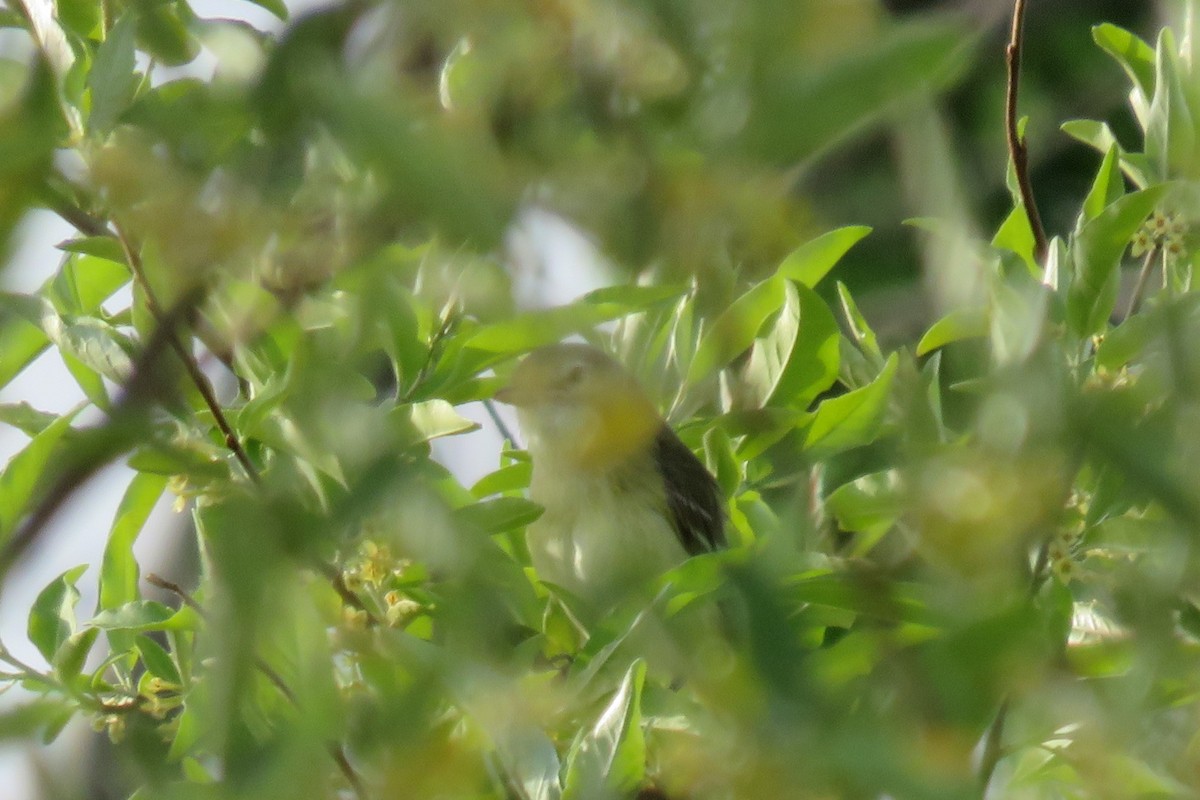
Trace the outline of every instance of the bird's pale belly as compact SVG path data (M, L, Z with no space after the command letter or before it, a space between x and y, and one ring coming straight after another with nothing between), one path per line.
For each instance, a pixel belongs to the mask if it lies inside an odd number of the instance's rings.
M617 496L608 481L597 479L585 481L535 481L531 497L546 508L545 514L528 528L527 541L532 563L541 580L557 585L598 607L608 607L649 585L654 578L685 560L686 554L666 516L666 508L656 493L657 487L649 483L631 495L627 488Z

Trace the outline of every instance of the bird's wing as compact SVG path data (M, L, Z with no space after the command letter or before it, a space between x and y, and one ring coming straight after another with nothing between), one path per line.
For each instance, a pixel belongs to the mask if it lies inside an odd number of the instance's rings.
M672 524L685 550L691 555L712 551L725 546L724 517L720 487L707 468L665 423L656 437L654 450L657 467L664 480L665 493Z

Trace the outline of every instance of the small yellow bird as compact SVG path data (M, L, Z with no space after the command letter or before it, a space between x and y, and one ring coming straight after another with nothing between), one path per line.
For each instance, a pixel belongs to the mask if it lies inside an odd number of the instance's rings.
M691 556L725 546L722 496L714 477L668 426L636 379L618 362L598 348L585 344L565 343L543 347L530 353L516 368L508 386L496 393L496 399L514 406L534 464L529 497L544 507L544 515L528 527L527 541L532 563L540 579L563 588L588 603L594 612L602 612Z

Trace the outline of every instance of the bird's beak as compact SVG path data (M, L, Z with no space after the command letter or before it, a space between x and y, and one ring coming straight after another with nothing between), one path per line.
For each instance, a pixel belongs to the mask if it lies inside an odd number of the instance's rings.
M520 406L528 402L528 396L518 388L510 384L499 389L494 394L494 399L505 404L516 406Z

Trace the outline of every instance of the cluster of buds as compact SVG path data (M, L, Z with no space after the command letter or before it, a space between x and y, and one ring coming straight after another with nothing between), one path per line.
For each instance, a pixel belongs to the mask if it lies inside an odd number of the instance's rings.
M1157 209L1136 232L1131 241L1131 253L1135 258L1161 250L1169 257L1174 259L1183 256L1186 250L1185 239L1189 227L1180 214L1176 212L1167 213Z
M1081 537L1081 532L1073 528L1061 528L1047 546L1046 557L1052 573L1058 581L1065 585L1079 577L1080 567L1074 556L1074 551Z
M171 712L182 705L183 699L180 686L156 676L151 676L143 681L139 691L140 697L140 709L156 719L163 720Z
M124 740L126 731L126 720L124 715L114 713L100 716L93 719L91 723L92 729L97 732L105 732L112 744L119 744Z
M343 579L347 587L353 591L366 587L377 588L394 576L403 572L411 564L408 560L395 558L392 554L389 546L368 539L361 543L357 557L343 570Z

